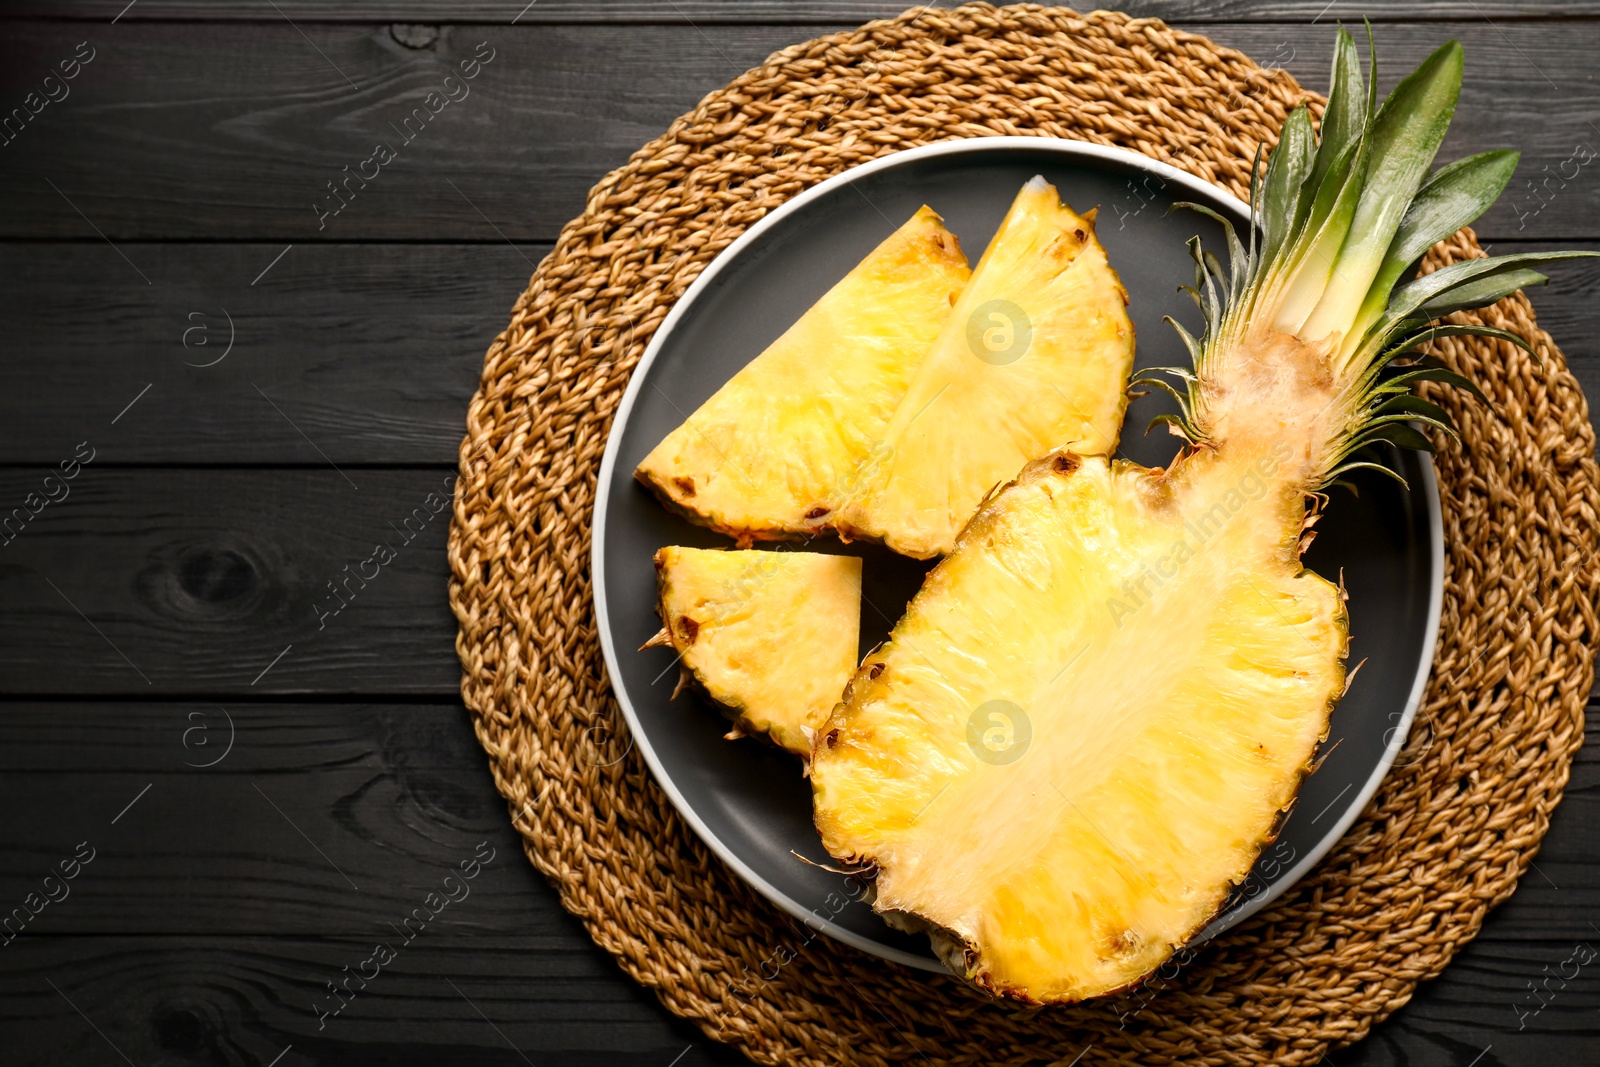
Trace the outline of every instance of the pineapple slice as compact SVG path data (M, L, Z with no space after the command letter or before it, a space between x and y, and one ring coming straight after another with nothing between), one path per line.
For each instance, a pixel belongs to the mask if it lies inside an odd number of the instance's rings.
M1025 463L1063 446L1085 455L1114 452L1127 402L1126 387L1134 355L1134 329L1125 309L1128 298L1094 233L1093 212L1081 217L1060 202L1056 189L1040 176L1025 183L882 435L878 460L859 480L835 525L849 535L876 540L903 554L925 559L951 551L956 535L988 490L1012 478Z
M1333 85L1318 133L1305 106L1292 113L1252 196L1259 229L1246 246L1226 223L1232 270L1191 243L1205 334L1187 341L1195 367L1177 369L1179 413L1163 417L1187 445L1166 470L1056 452L983 503L880 650L868 656L818 737L811 768L818 830L832 855L875 872L875 908L902 927L927 929L945 962L984 989L1026 1001L1065 1002L1112 992L1143 979L1219 911L1291 804L1346 683L1347 624L1341 591L1299 563L1328 485L1356 468L1381 467L1364 449L1375 441L1431 449L1416 423L1453 433L1446 412L1410 391L1419 379L1471 385L1439 362L1414 358L1433 338L1478 332L1527 347L1515 334L1469 323L1429 325L1450 312L1483 306L1543 279L1530 265L1592 253L1534 252L1465 260L1409 280L1419 256L1486 210L1510 179L1516 153L1487 151L1428 174L1461 89L1461 47L1453 41L1434 53L1374 111L1350 35L1338 31ZM988 423L939 430L946 440L994 433Z
M738 539L741 543L817 533L878 441L970 274L957 240L933 210L923 207L839 282L778 339L723 386L640 462L635 475L666 503L695 521Z
M1082 218L1060 203L1055 188L1037 177L1023 187L970 281L955 239L926 206L646 457L636 474L671 506L743 543L834 529L843 536L881 541L898 552L924 559L945 553L983 495L1025 463L1063 445L1091 454L1115 449L1135 343L1124 292L1094 233L1092 215Z
M1118 990L1154 969L1219 910L1231 884L1245 877L1299 784L1343 684L1344 612L1339 590L1299 566L1300 495L1270 485L1279 453L1267 452L1263 463L1192 462L1175 474L1060 454L1030 464L1015 483L988 500L926 583L885 645L870 655L818 739L812 771L818 829L830 854L876 868L876 908L902 925L932 930L935 948L951 968L992 992L1031 1001L1073 1001Z
M788 751L809 758L813 733L836 705L858 662L861 560L853 557L790 551L722 550L666 547L655 555L663 630L645 646L670 644L679 654L685 670L711 698L723 705L736 720L730 737L762 732Z

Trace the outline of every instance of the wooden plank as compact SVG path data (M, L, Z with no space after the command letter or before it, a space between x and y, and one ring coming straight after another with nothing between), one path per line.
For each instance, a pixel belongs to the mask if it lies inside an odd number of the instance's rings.
M863 21L893 17L918 8L944 9L953 3L912 4L904 0L673 0L539 0L525 5L523 0L475 0L459 4L428 0L356 0L331 8L314 0L286 0L273 4L257 0L140 0L130 7L125 0L84 0L67 5L58 0L25 0L12 6L14 15L99 21L120 17L121 22L169 20L271 20L288 17L298 23L355 20L418 23L486 23L491 24L692 22L703 24ZM1175 22L1260 21L1316 23L1372 21L1491 18L1497 21L1600 15L1600 5L1591 0L1546 0L1534 10L1516 0L1415 0L1401 8L1374 0L1342 0L1335 7L1326 0L1128 0L1117 8L1136 17L1155 17Z
M21 936L151 934L225 936L296 935L360 938L403 916L465 859L489 856L466 898L439 915L441 930L561 939L570 924L552 893L526 861L464 709L458 704L121 702L10 702L0 705L0 809L8 812L7 866L0 874L0 902L19 903L85 841L95 852L62 901L45 905ZM1580 750L1569 786L1531 872L1495 917L1490 935L1502 942L1589 938L1586 918L1600 909L1600 748ZM1590 731L1600 730L1600 707L1589 713Z
M0 981L0 1025L8 1035L8 1052L26 1062L118 1063L108 1043L135 1064L165 1063L178 1051L217 1062L268 1063L290 1045L281 1067L302 1064L524 1063L576 1065L637 1064L646 1067L744 1063L650 1004L651 995L620 976L597 947L582 952L535 938L441 933L419 936L349 1002L337 1016L319 1017L332 1002L326 986L369 957L371 943L291 938L119 937L41 938L13 945ZM1483 1064L1587 1064L1599 1036L1600 981L1591 962L1533 1015L1527 987L1572 958L1575 943L1561 939L1506 944L1482 936L1464 949L1440 978L1421 986L1413 1000L1365 1041L1332 1057L1340 1067L1404 1064L1467 1064L1493 1046ZM239 1059L222 1060L222 1048Z
M1479 938L1467 946L1438 978L1419 987L1414 999L1361 1043L1330 1058L1342 1067L1373 1067L1401 1064L1470 1064L1479 1055L1478 1065L1582 1062L1591 1055L1597 1035L1596 1008L1600 1006L1600 977L1593 962L1564 987L1552 979L1550 989L1559 990L1536 1015L1528 985L1560 970L1579 944L1597 945L1595 937L1502 943L1489 935L1497 917L1491 916Z
M437 930L533 935L561 945L572 941L572 923L527 859L463 707L458 704L124 703L106 704L0 704L0 736L15 743L0 780L0 803L10 816L0 900L16 906L77 851L94 858L20 931L21 937L126 933L234 935L293 934L362 938L396 924L454 873L450 891L463 897L438 916ZM475 862L476 875L461 889L460 867Z
M319 463L323 454L341 466L454 463L484 352L547 246L297 244L253 287L246 284L284 249L277 244L129 243L123 250L170 281L170 292L123 284L126 265L101 244L31 242L0 245L0 275L13 280L0 291L0 320L8 323L6 388L12 410L0 448L0 464L54 465L88 437L99 450L98 462L122 464ZM1600 260L1554 265L1551 285L1531 292L1541 322L1557 339L1589 396L1600 396L1600 323L1591 312L1600 289ZM1498 242L1492 251L1549 250L1574 243ZM113 427L109 421L147 385L150 391Z
M14 841L0 899L22 901L36 875L90 839L97 854L72 883L72 892L7 947L9 964L0 980L0 1024L22 1050L70 1050L75 1063L101 1055L79 1008L134 1062L154 1062L152 1039L230 1043L266 1062L287 1044L323 1062L371 1062L400 1046L424 1050L439 1062L499 1062L489 1033L472 1030L480 1010L521 1050L565 1063L660 1062L662 1032L678 1033L642 992L620 976L522 859L459 707L286 704L235 705L235 746L211 768L179 766L213 760L227 722L210 704L47 704L8 704L0 718L0 789ZM1584 920L1600 901L1600 873L1590 847L1600 818L1600 748L1584 748L1533 872L1453 965L1368 1042L1337 1057L1340 1065L1418 1062L1495 1045L1506 1064L1535 1052L1574 1064L1595 1036L1600 983L1585 970L1539 1012L1526 986L1559 969L1578 943L1594 944ZM319 1027L315 999L444 873L480 850L479 840L496 850L464 898L402 949L399 962L344 1012ZM672 1055L700 1041L685 1031ZM1600 728L1600 709L1590 710L1590 729ZM275 799L251 796L259 784ZM334 867L358 880L352 889Z
M281 20L232 23L121 23L97 37L77 22L13 23L7 42L39 80L89 36L96 51L61 103L49 105L10 142L0 190L10 208L0 220L0 237L253 238L292 241L371 239L550 240L581 209L587 189L704 96L774 50L840 26L696 26L680 22L634 26L447 26L427 45L392 27L348 24L293 25ZM1381 29L1380 48L1386 85L1447 36L1460 35L1467 48L1470 74L1446 156L1512 144L1524 150L1524 175L1482 227L1492 237L1600 239L1600 187L1591 153L1600 138L1593 116L1596 87L1585 72L1600 40L1600 22L1476 21L1396 24ZM1326 25L1214 23L1205 32L1268 63L1281 61L1308 85L1322 86L1333 40ZM480 44L491 61L470 85L470 95L444 108L408 140L395 131L459 62L472 59ZM382 140L398 153L366 186L351 182L352 199L336 216L322 217L329 184L356 173ZM141 286L149 272L128 265L124 284ZM1550 179L1541 201L1527 181Z
M652 994L624 978L572 921L564 937L470 935L432 928L395 950L395 957L363 988L352 980L353 996L338 1014L319 1015L338 1003L327 986L369 961L380 933L358 940L161 937L38 938L11 945L0 981L0 1027L7 1035L7 1062L83 1064L205 1062L301 1067L307 1064L555 1064L577 1067L731 1065L747 1062L665 1013Z
M444 547L452 471L335 470L128 470L89 463L69 482L44 483L36 470L0 472L0 500L29 508L29 493L57 493L5 547L0 586L0 692L68 695L104 693L250 695L293 692L423 694L454 700L460 676L453 649L457 627L447 605Z
M280 21L236 24L121 24L94 39L95 59L80 70L65 101L47 106L9 145L0 194L19 197L0 221L0 236L177 237L309 240L390 239L549 240L582 208L587 189L704 95L782 46L815 34L789 26L716 29L710 42L692 27L449 27L427 48L403 45L390 27L340 24L299 27ZM79 23L20 23L8 28L9 44L43 77L90 35ZM477 60L475 79L451 82L460 101L440 105L445 78ZM334 181L353 199L334 216ZM440 112L430 119L424 102L430 92ZM395 153L390 160L374 151L380 142ZM130 266L128 281L145 284ZM624 79L600 71L628 71Z
M122 250L165 283L161 288L124 284L127 265L102 244L0 243L0 320L8 324L5 387L10 411L0 462L52 465L92 437L104 463L319 463L323 454L338 464L453 464L465 429L465 411L482 369L483 356L548 245L511 246L498 242L484 245L404 245L298 244L284 254L284 244L129 243ZM147 385L150 391L112 427L110 420Z

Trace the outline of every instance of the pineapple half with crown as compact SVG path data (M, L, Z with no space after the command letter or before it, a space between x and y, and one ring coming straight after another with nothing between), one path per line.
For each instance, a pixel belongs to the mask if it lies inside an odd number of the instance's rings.
M1114 450L1125 406L1134 342L1123 289L1094 233L1093 218L1072 212L1042 177L1024 185L970 278L955 238L926 206L647 455L636 475L665 501L689 517L749 544L752 540L814 535L831 528L843 537L869 539L920 559L943 554L985 493L1028 461L1064 445L1091 454Z
M707 696L723 706L736 722L729 738L760 733L804 759L810 756L814 731L835 707L858 662L861 562L858 558L809 552L701 549L667 546L655 555L662 629L645 647L670 645L681 657L680 690L691 678Z
M1416 350L1435 337L1480 333L1529 347L1519 336L1474 324L1433 324L1446 313L1483 306L1543 279L1530 265L1572 253L1519 254L1463 261L1410 280L1420 256L1485 211L1508 182L1517 154L1489 151L1428 173L1459 95L1462 56L1455 41L1437 50L1377 108L1348 34L1340 30L1320 139L1304 106L1292 113L1251 197L1255 223L1246 248L1227 223L1231 268L1191 243L1205 335L1187 340L1195 367L1178 369L1180 414L1163 418L1187 445L1166 470L1062 451L1027 465L1016 480L986 499L882 646L868 655L818 738L812 765L816 825L830 854L874 877L875 907L898 927L925 930L951 969L994 994L1030 1002L1073 1002L1135 985L1209 922L1276 832L1346 686L1347 621L1341 589L1303 567L1300 558L1325 487L1358 467L1381 466L1362 449L1376 441L1427 449L1415 422L1453 433L1444 410L1411 394L1414 381L1471 384Z

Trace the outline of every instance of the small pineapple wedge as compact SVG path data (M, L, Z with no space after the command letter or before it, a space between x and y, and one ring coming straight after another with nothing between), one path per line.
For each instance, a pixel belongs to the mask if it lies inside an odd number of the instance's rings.
M1127 402L1126 388L1134 356L1134 329L1125 309L1128 298L1094 233L1093 212L1081 217L1060 202L1056 189L1039 176L1024 184L882 435L872 463L863 470L834 525L846 535L879 541L900 553L924 559L950 552L956 535L989 490L1012 477L1027 462L1063 446L1085 455L1114 452Z
M736 722L730 737L764 733L782 747L808 760L814 731L836 705L858 662L861 562L858 558L809 552L699 549L667 546L655 555L663 630L644 647L670 644L680 655L686 678L691 677L709 697L724 706Z
M984 990L1028 1002L1076 1002L1138 983L1209 922L1277 831L1346 685L1347 622L1341 590L1300 564L1325 487L1358 467L1383 467L1362 450L1374 442L1429 448L1416 423L1453 433L1444 410L1412 394L1416 380L1471 384L1415 350L1439 336L1479 333L1527 347L1515 334L1472 324L1433 325L1441 315L1486 305L1542 279L1529 265L1583 253L1531 253L1465 260L1410 280L1420 256L1486 210L1509 180L1517 154L1490 151L1428 173L1459 95L1463 57L1456 41L1437 50L1374 111L1350 36L1338 32L1332 89L1318 136L1304 107L1292 113L1252 198L1256 221L1247 250L1227 224L1232 270L1191 243L1206 333L1189 341L1195 367L1178 370L1180 413L1165 419L1187 445L1166 470L1060 452L1031 464L981 506L949 555L934 569L885 644L868 656L818 737L811 767L817 825L828 852L874 877L875 907L899 927L927 930L945 963Z
M741 544L816 533L877 442L971 273L957 241L934 211L924 206L841 280L776 341L723 386L640 462L635 475L667 504L693 521L738 539Z

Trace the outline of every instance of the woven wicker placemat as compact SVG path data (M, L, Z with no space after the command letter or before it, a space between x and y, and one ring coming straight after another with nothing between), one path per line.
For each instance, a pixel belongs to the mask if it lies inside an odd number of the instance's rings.
M1043 1010L992 1002L949 977L913 972L811 934L751 891L686 828L632 749L607 681L598 644L589 575L590 524L603 445L631 370L670 307L712 258L765 213L816 182L883 153L936 140L1003 134L1051 135L1131 148L1244 194L1251 156L1306 94L1289 76L1158 21L1031 7L978 6L916 12L787 48L714 93L602 181L536 272L492 348L470 410L449 546L465 701L531 860L625 971L710 1035L764 1063L1315 1064L1327 1048L1357 1040L1443 967L1523 875L1566 781L1591 682L1597 588L1594 438L1581 391L1520 293L1480 315L1533 340L1542 364L1503 342L1449 340L1436 352L1483 387L1494 410L1442 393L1469 447L1443 446L1438 462L1448 555L1442 636L1424 706L1404 757L1341 843L1281 901L1133 994L1105 1002ZM1431 255L1432 266L1481 253L1467 231Z

